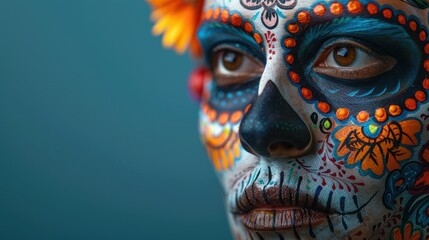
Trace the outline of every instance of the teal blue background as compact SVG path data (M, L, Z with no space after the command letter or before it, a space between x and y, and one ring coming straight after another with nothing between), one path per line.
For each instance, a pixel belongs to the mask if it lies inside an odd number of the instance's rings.
M224 208L222 191L198 138L197 129L197 105L188 98L186 81L193 64L189 56L176 56L175 52L162 50L160 38L151 37L148 5L142 0L2 0L0 6L0 239L231 239Z

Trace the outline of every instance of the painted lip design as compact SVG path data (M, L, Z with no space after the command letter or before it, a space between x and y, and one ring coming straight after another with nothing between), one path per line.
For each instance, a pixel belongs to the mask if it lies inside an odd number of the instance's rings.
M259 186L255 183L258 176L251 182L250 177L246 184L243 181L241 186L230 197L231 206L230 210L249 230L262 231L277 231L293 229L295 232L297 228L304 227L309 227L310 234L312 234L312 228L322 223L327 223L332 232L334 228L331 218L337 215L346 216L354 213L361 223L362 221L361 210L369 203L376 193L360 206L358 204L356 195L352 197L354 204L357 207L351 211L345 211L345 205L346 197L342 196L339 198L340 202L340 209L333 207L332 204L334 192L330 190L327 199L319 199L319 196L322 191L322 187L318 186L315 190L314 194L310 195L300 191L301 185L303 181L303 177L299 176L296 187L284 186L282 184L284 178L283 171L280 175L280 185L271 185ZM270 183L271 177L269 173L268 179Z
M284 230L307 226L315 226L323 222L329 221L329 216L338 213L329 206L333 195L329 195L327 206L323 206L318 200L318 195L312 196L300 192L300 186L303 178L299 176L298 184L296 189L285 186L278 185L274 186L266 186L261 188L252 183L239 192L241 193L236 192L235 197L235 204L233 204L231 211L234 215L240 216L243 223L248 229L262 231L269 231ZM320 192L321 190L315 190Z

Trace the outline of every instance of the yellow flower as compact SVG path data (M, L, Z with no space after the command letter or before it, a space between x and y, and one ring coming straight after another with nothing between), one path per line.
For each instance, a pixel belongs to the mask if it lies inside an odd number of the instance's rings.
M162 41L164 47L173 48L179 53L183 53L190 46L191 53L195 56L200 56L201 54L199 43L196 37L196 32L201 20L202 9L204 0L146 0L151 5L153 10L151 16L151 17L155 24L152 29L153 35L159 35L164 34Z

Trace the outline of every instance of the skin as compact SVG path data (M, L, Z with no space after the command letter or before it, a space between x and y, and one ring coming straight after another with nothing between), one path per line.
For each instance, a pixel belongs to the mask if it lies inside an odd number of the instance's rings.
M229 222L235 239L408 239L424 239L429 237L429 143L429 104L427 98L429 83L426 78L429 67L424 66L429 52L427 33L428 10L412 2L394 1L327 1L292 1L265 5L253 5L244 1L206 0L204 18L198 34L211 75L205 82L201 101L200 124L201 137L225 192L226 206Z

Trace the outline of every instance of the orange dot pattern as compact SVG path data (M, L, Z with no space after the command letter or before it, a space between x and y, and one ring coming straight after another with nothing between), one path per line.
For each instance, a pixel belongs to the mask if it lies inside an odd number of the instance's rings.
M397 23L405 28L410 32L415 32L417 41L420 41L422 48L425 54L429 55L428 33L426 29L418 24L415 20L407 16L402 12L395 13L390 6L386 5L381 6L375 3L367 3L365 4L358 0L351 0L344 4L338 1L334 1L330 3L319 3L309 10L302 10L295 13L295 18L286 24L286 29L289 35L284 38L283 45L288 51L285 57L285 61L289 66L293 66L296 56L294 56L294 49L298 47L299 34L309 28L311 22L323 21L323 17L327 14L338 16L347 16L359 14L381 18L391 22ZM393 104L389 106L379 108L371 113L364 111L360 111L355 117L360 122L366 122L372 117L378 122L384 122L390 117L396 117L403 113L403 109L413 111L418 108L418 104L426 102L429 88L429 77L426 77L414 92L413 96L403 100L402 104ZM323 113L328 113L332 110L329 103L322 101L317 101L311 88L300 86L301 94L305 100L317 103L317 108ZM350 118L350 110L342 106L335 110L335 115L338 120L344 121ZM301 82L301 76L295 71L289 70L288 75L292 83L299 85ZM422 68L426 71L425 75L429 75L429 57L427 56L422 61Z
M201 125L201 137L211 161L216 170L220 172L232 169L235 165L235 161L241 157L241 145L238 133L232 126L239 124L244 115L243 111L239 110L232 112L218 112L210 107L208 103L202 103L201 107L203 115L207 116L208 121ZM223 127L220 133L212 131L213 126L218 124ZM247 110L250 106L249 104L246 108Z
M221 22L242 30L254 39L255 42L260 46L262 51L264 50L262 35L256 31L253 24L251 20L248 20L242 17L242 16L239 12L229 11L230 10L225 8L223 9L218 7L213 9L208 9L204 12L202 20L206 22L213 21Z
M246 107L244 111L240 110L239 110L232 112L220 112L220 113L210 107L207 103L203 103L201 107L203 113L208 117L211 122L216 122L220 124L222 126L228 123L235 124L237 124L242 119L243 115L243 113L246 113L250 107L250 104Z
M368 114L366 111L362 111L358 113L356 118L358 122L362 122L361 123L368 121L370 118L369 112Z
M350 114L348 109L346 108L338 108L336 112L336 116L338 120L343 121L348 119Z

